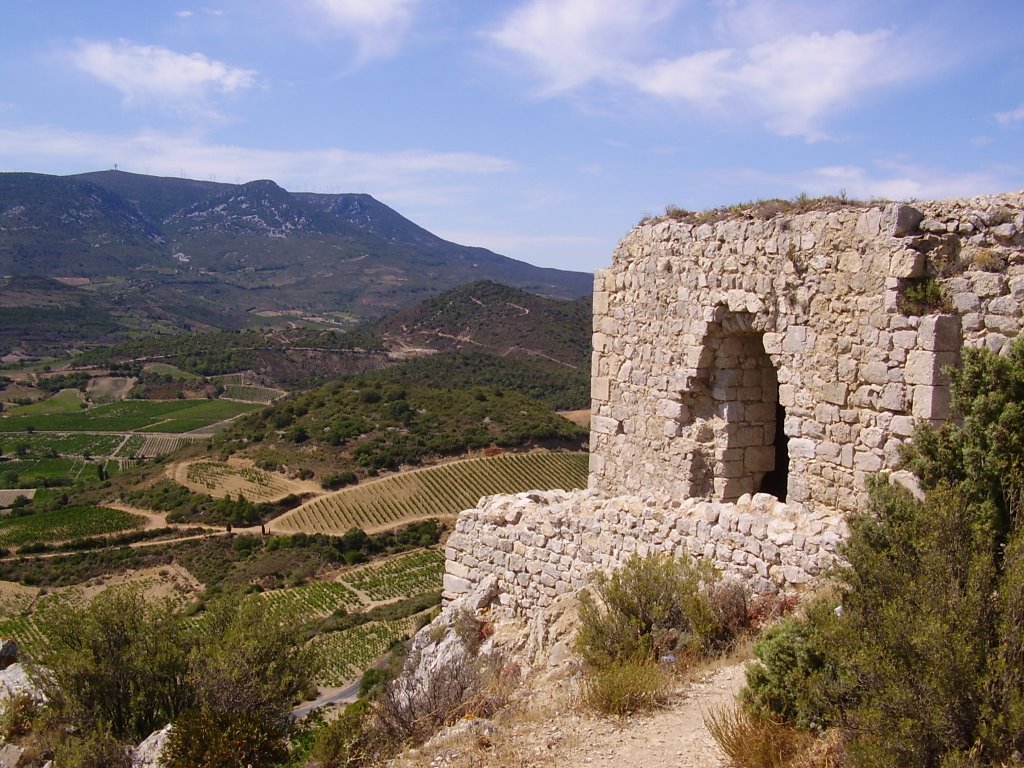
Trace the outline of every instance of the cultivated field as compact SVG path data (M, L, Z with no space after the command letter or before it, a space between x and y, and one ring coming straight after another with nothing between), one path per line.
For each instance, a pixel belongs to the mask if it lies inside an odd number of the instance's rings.
M536 452L525 454L511 454L453 462L433 467L406 472L383 479L362 484L314 499L270 522L270 530L283 533L320 532L340 535L355 527L368 531L382 530L411 520L455 515L464 509L474 507L482 496L538 489L570 489L586 487L589 457L586 453L554 452Z
M144 522L141 517L121 510L91 506L73 506L0 520L0 546L8 547L39 543L47 543L123 531L139 527Z
M439 549L417 551L343 573L338 578L373 601L384 601L412 597L441 588L445 561L443 552Z
M31 404L15 407L4 411L5 416L12 418L29 417L43 415L76 413L85 407L81 393L75 389L64 389L47 398Z
M384 655L395 642L412 634L415 624L414 618L393 621L369 623L347 630L319 635L310 641L316 655L322 665L317 684L324 686L340 686L355 679L377 659Z
M193 438L177 435L169 435L167 436L148 436L143 438L133 454L126 453L122 455L132 455L136 458L143 459L160 457L172 453L182 446L202 437ZM140 436L134 436L129 439L134 439Z
M241 460L231 460L227 462L204 460L179 463L168 468L167 474L178 483L195 492L209 495L215 498L236 497L240 494L250 501L262 502L275 501L291 494L299 494L320 491L320 486L312 481L293 480L278 473L263 470Z
M27 434L18 436L7 435L3 441L7 449L5 453L16 452L17 446L24 446L27 455L35 455L58 454L64 456L108 456L113 454L124 439L121 435L75 434Z
M137 431L174 433L195 430L256 409L255 405L230 401L214 400L169 400L163 401L127 400L76 412L28 414L13 412L0 418L0 432L55 431L78 432L82 431L121 432Z
M259 598L268 601L276 613L282 613L293 610L305 620L312 618L325 618L341 608L349 611L361 607L359 597L350 589L344 585L336 582L316 582L302 586L261 593Z

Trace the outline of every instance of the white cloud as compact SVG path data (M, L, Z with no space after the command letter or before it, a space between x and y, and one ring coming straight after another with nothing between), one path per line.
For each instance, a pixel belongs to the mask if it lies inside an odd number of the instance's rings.
M407 33L420 0L310 0L312 6L333 29L354 41L358 48L357 63L388 56L397 51Z
M777 134L822 138L827 115L883 87L907 81L927 68L916 47L887 28L858 33L843 27L829 31L808 30L779 35L779 14L785 15L784 2L750 2L739 8L729 3L717 5L710 17L700 16L700 9L687 8L684 14L679 2L652 0L630 3L600 0L531 0L509 16L501 28L488 36L492 42L526 62L541 80L541 95L552 96L595 83L614 88L628 89L704 112L728 113L743 118L755 117ZM678 55L653 56L666 45ZM700 35L702 24L716 31Z
M845 193L850 197L857 199L922 200L964 197L1003 192L1020 185L1020 173L1007 168L957 172L902 163L878 163L874 170L855 165L843 165L819 167L799 176L794 183L811 195Z
M511 13L501 26L486 35L492 42L526 60L543 82L542 93L549 95L573 89L595 79L613 79L624 64L641 46L644 32L669 16L679 5L678 0L632 0L624 3L619 0L532 0Z
M50 127L0 128L0 167L41 172L67 173L67 167L85 171L112 167L116 163L121 170L160 176L181 176L235 183L266 177L293 191L367 192L385 200L406 205L431 205L479 194L478 190L466 189L463 185L476 176L512 172L515 164L501 157L471 153L412 150L392 152L357 152L335 147L301 151L285 151L209 143L198 137L147 131L131 135L113 135L68 131Z
M79 69L121 93L126 106L155 105L167 111L189 114L212 114L208 101L213 94L230 94L242 91L256 84L257 71L230 66L199 53L183 54L158 46L137 45L123 40L113 43L82 40L70 54L71 61Z
M194 12L191 10L180 10L176 12L176 16L180 18L188 18L193 16Z
M1007 112L996 113L995 116L996 120L1002 125L1008 125L1021 122L1024 122L1024 103L1015 109Z

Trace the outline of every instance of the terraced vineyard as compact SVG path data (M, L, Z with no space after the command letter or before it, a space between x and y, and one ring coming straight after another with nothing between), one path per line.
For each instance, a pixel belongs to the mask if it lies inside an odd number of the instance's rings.
M289 611L293 611L304 618L323 618L342 608L349 610L360 606L360 601L357 595L345 585L335 582L316 582L299 587L275 590L260 594L259 598L268 601L274 613L279 614Z
M266 471L255 466L208 460L199 460L176 465L174 469L174 480L195 492L218 498L243 496L252 502L269 502L278 500L294 493L309 492L319 487L310 482L293 480L275 472Z
M47 643L53 616L66 605L80 599L81 595L77 589L68 589L46 595L39 595L32 599L8 600L0 608L0 637L13 638L21 648L30 651L44 647Z
M441 588L445 561L443 552L438 549L417 551L390 559L378 564L373 564L344 573L340 577L342 581L363 593L373 601L382 601L415 596Z
M362 484L311 500L273 521L270 529L282 533L320 532L340 535L355 527L367 530L381 530L414 519L450 516L476 505L482 496L531 490L570 489L586 487L589 454L570 452L535 452L526 454L506 454L494 457L471 459L403 473L380 480Z
M85 506L63 508L0 520L0 546L20 546L33 543L59 541L122 531L138 527L144 521L139 516L123 511L103 507Z
M355 679L377 659L383 655L394 642L413 633L415 617L393 621L368 623L348 630L320 635L309 641L321 666L321 671L316 683L323 686L340 686Z
M132 455L140 459L160 457L172 453L183 445L193 442L189 438L178 436L149 436L142 438L142 442ZM131 440L140 436L132 436Z

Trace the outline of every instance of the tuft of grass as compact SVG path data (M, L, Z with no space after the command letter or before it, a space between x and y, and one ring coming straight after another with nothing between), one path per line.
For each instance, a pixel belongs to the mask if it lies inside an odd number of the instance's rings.
M897 299L897 307L902 314L921 316L929 314L946 313L954 311L951 302L943 286L931 277L909 279L901 282L900 288Z
M810 756L816 740L812 734L781 722L777 722L751 712L741 705L713 708L704 714L704 724L725 754L734 768L793 768L816 765L826 768L831 762L809 762L803 758Z
M656 663L647 660L639 659L616 662L592 671L587 678L584 690L585 701L592 708L606 715L622 715L655 708L665 703L668 694L670 678L668 672Z
M814 211L824 211L828 212L850 207L865 207L869 205L883 205L890 201L882 200L865 201L848 198L844 190L838 194L813 197L801 194L789 200L780 198L762 199L729 206L723 206L696 212L673 205L668 205L663 216L655 218L647 217L640 223L649 223L661 220L669 220L695 224L711 224L734 218L765 220L784 214L798 214Z

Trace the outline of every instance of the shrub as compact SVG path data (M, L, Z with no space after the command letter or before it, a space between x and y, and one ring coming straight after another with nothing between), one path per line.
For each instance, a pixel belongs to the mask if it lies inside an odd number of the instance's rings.
M900 312L906 315L922 315L952 312L952 305L949 298L941 284L931 277L909 279L902 281L897 298L897 307Z
M668 689L669 677L667 671L655 662L643 659L613 662L593 671L586 679L584 693L586 703L598 711L610 715L622 715L641 710L653 708L664 702Z
M829 652L829 633L835 624L834 602L820 598L807 607L807 617L789 617L764 632L754 645L756 661L748 666L746 671L747 685L742 694L742 699L751 717L765 722L778 721L792 724L804 729L822 729L834 723L834 700L838 699L838 682Z
M167 768L222 768L226 766L246 766L250 768L271 768L287 759L288 754L284 739L285 733L283 724L268 723L259 714L241 711L228 713L204 709L191 712L176 720L163 752L163 760Z
M427 679L411 676L403 676L391 682L383 691L374 706L374 737L383 749L409 743L420 743L430 737L442 726L451 724L464 717L490 717L506 703L517 674L515 669L506 669L500 657L479 658L463 654L452 656L436 667Z
M114 736L107 724L101 725L80 735L71 735L59 743L54 753L54 763L61 768L131 768L132 763L128 745Z
M13 694L5 699L0 707L0 738L9 742L31 731L34 719L39 715L40 705L36 698L27 692Z
M772 720L741 705L714 708L704 714L704 722L709 732L729 759L733 768L786 768L794 764L795 759L809 752L815 740L809 732L794 727L784 722Z
M371 736L368 719L370 708L366 701L358 701L347 707L339 717L318 731L312 749L312 757L321 768L356 768L366 763L371 751Z
M632 556L622 569L609 575L597 574L593 593L586 592L581 595L579 608L580 628L577 640L577 650L590 665L598 668L628 660L658 659L667 654L692 653L708 650L714 646L720 628L703 588L715 578L710 566L675 559L663 552L646 557Z

